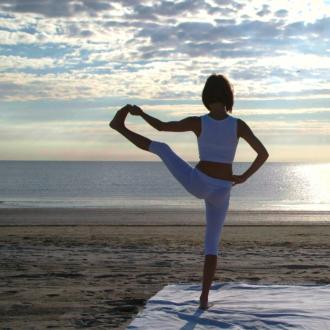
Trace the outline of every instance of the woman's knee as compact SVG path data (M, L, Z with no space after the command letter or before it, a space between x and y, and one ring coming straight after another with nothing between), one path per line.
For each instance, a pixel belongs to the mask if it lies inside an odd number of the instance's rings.
M205 199L207 203L209 208L218 213L226 213L227 210L229 206L229 202L231 190L232 189L227 187L223 187L221 188L216 190L210 193Z
M170 148L167 143L152 140L150 143L149 147L149 151L152 152L156 154L160 154L165 151L170 150Z
M207 255L211 255L218 256L219 252L218 254L218 246L209 246L205 247L204 253L205 257Z

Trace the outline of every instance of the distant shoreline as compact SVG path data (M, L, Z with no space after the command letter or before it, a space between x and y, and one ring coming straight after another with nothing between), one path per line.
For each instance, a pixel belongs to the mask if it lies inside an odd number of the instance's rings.
M201 209L161 208L117 208L0 208L0 226L27 226L31 225L46 226L77 226L81 225L88 226L204 226L205 222L205 211ZM296 211L268 210L262 211L252 210L248 211L238 210L229 210L225 226L310 226L321 225L325 226L330 225L330 211Z
M62 211L67 210L73 211L74 210L89 210L106 211L121 212L126 211L130 212L143 211L152 211L169 212L169 213L177 211L181 212L201 212L203 208L175 207L134 207L119 207L114 207L6 207L0 208L0 214L4 209L5 211L12 210L25 210L23 211L32 210L46 210L53 211L58 210ZM232 213L245 214L245 213L266 214L272 213L273 214L307 214L330 214L330 210L270 210L266 209L262 210L258 210L254 209L250 210L230 210L229 208L228 213ZM1 204L5 201L0 201Z
M150 163L162 163L162 161L155 159L157 160L55 160L57 159L51 160L22 160L0 159L0 162L58 162L84 162L88 163L99 162L115 162L120 163L127 162ZM328 161L313 161L308 160L304 161L267 161L267 164L321 164L330 164L330 162ZM234 161L233 164L240 164L238 163L247 164L252 163L253 159L249 160L251 161ZM196 160L185 160L188 162L193 164L198 163L198 160L194 159Z

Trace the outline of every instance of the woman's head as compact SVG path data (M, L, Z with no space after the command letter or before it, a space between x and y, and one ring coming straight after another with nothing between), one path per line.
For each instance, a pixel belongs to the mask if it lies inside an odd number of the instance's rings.
M203 103L207 109L211 111L210 107L209 105L216 102L220 102L225 105L227 112L232 112L234 101L233 88L229 81L225 76L221 75L211 74L213 75L209 76L205 84L202 94L202 99Z

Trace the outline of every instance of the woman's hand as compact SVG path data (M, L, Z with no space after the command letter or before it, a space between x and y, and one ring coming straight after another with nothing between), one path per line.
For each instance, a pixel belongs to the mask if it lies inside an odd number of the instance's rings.
M133 105L129 110L130 114L137 116L142 115L143 112L141 108L135 105Z
M241 175L232 175L233 186L237 184L239 184L244 182L248 179L245 176Z
M131 104L127 104L120 109L117 111L126 112L130 112L130 111L133 106Z

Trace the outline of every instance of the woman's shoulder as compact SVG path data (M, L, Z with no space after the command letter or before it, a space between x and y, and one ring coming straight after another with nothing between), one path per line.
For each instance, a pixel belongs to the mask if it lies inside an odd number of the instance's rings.
M238 125L243 125L241 126L247 125L245 121L242 119L236 116L234 116L230 115L231 118L236 121Z
M238 117L231 114L228 114L228 116L235 120L239 121L242 120Z
M244 137L248 135L249 135L253 134L251 129L249 125L243 120L240 118L236 118L237 120L237 131L239 136Z

